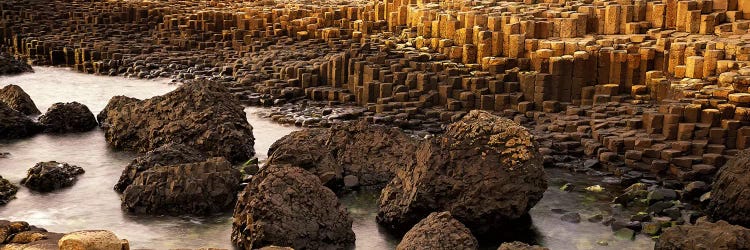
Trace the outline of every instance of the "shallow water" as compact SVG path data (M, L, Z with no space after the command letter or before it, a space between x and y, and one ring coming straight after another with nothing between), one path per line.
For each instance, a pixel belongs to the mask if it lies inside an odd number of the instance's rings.
M86 171L74 186L46 194L35 193L21 186L16 199L5 206L0 207L0 219L23 220L55 232L66 232L85 229L104 229L114 231L120 238L127 238L133 248L153 248L157 249L213 247L230 248L231 213L205 217L133 216L121 212L119 196L112 189L122 170L135 156L131 153L114 151L108 148L101 129L85 133L62 135L40 135L22 140L0 141L0 152L11 152L9 158L0 158L0 175L17 184L24 176L27 170L37 162L54 160L66 162L83 167ZM572 182L580 189L597 181L596 177L573 175L561 170L550 170L551 184L543 199L531 212L534 233L525 235L524 240L544 245L554 249L651 249L654 243L645 236L640 236L634 241L616 239L609 228L600 224L586 222L585 218L597 212L609 214L608 202L611 198L611 193L592 194L584 191L572 192L563 192L558 189L564 182ZM105 106L110 97L117 95L146 98L168 92L177 86L167 84L168 80L149 81L97 76L76 73L68 69L36 67L36 73L10 77L0 77L0 87L10 84L20 85L32 98L42 113L55 102L77 101L86 105L96 114ZM354 221L353 229L357 237L356 249L393 249L399 240L379 227L375 221L378 191L362 191L341 197L341 201L346 205ZM268 147L279 138L297 129L277 124L256 115L262 108L246 108L247 117L254 130L256 154L261 159L266 159ZM551 212L552 208L581 212L582 222L578 224L564 223L558 218L562 215ZM604 239L609 245L605 247L595 243ZM497 245L489 245L485 249L496 249Z

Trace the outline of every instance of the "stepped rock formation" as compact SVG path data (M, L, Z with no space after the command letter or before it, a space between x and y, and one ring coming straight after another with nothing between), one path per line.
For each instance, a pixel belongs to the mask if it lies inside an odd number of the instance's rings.
M325 185L335 190L344 185L344 177L354 178L359 186L385 186L395 175L396 171L403 168L416 149L417 141L399 129L359 122L338 124L330 128L319 128L296 131L278 140L270 147L268 163L271 166L283 166L287 164L303 168L320 177Z
M84 105L77 102L71 102L69 103L55 103L48 109L46 113L39 117L39 122L47 133L63 133L84 132L89 131L97 127L98 124L92 112Z
M192 148L178 143L168 143L145 154L134 159L131 163L126 166L114 188L118 192L122 193L141 173L154 167L163 166L168 166L189 163L202 162L208 159L203 154Z
M396 249L401 250L432 249L464 249L469 250L478 248L478 242L471 233L471 231L458 221L453 218L449 212L434 212L418 223L406 233Z
M714 220L724 220L730 223L740 225L744 227L750 227L750 175L747 174L750 167L750 150L744 150L734 158L730 160L720 169L716 175L711 192L711 199L706 213Z
M3 102L13 109L17 111L26 115L36 115L41 113L38 109L33 101L30 97L20 86L11 84L0 89L0 102Z
M140 100L136 98L127 97L127 96L118 95L111 98L108 102L104 109L97 114L96 118L100 126L104 126L106 122L108 112L111 110L118 110L125 105L130 103L139 102Z
M256 175L240 195L234 211L233 220L232 240L234 244L243 249L255 249L271 245L301 249L342 249L353 246L355 236L352 230L352 220L346 210L331 190L323 186L318 177L303 169L291 166L265 167Z
M129 103L108 112L106 121L105 134L108 143L116 148L145 152L152 150L171 142L179 143L192 147L209 156L217 156L224 157L232 162L240 162L251 158L254 154L254 138L252 132L252 127L248 122L242 107L236 98L231 95L221 84L207 81L197 81L190 83L186 83L170 93L141 101Z
M423 142L416 151L416 155L403 170L399 170L396 176L382 191L379 202L378 222L399 231L409 228L432 212L441 211L448 211L475 234L480 236L507 225L525 216L528 212L541 198L547 187L546 176L542 166L542 161L532 136L527 129L506 119L498 117L483 111L472 111L459 121L449 125L447 131L444 135L433 140Z

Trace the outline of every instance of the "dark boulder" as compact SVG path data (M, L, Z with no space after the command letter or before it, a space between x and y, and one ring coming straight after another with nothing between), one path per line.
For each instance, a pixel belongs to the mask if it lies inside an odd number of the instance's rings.
M41 113L38 109L33 101L27 93L19 86L11 84L4 87L0 90L0 102L3 102L13 109L23 114L28 115L36 115Z
M202 162L208 159L203 154L192 148L178 143L168 143L158 148L148 152L144 155L136 158L124 169L117 183L114 188L117 192L121 193L143 172L154 167L161 166L166 166L198 162Z
M750 249L750 229L735 225L731 225L725 221L720 221L713 223L700 219L695 225L681 225L668 228L660 236L654 248L656 250L692 250L715 249Z
M265 167L258 173L246 187L240 196L234 211L233 222L232 240L234 244L243 249L255 249L270 245L302 249L342 249L352 246L355 240L355 236L352 230L352 220L344 207L338 200L335 194L321 183L318 177L303 169L286 165L285 167Z
M67 163L62 163L54 161L47 162L42 162L38 163L27 171L27 175L21 182L21 184L33 190L41 192L48 192L73 185L77 179L77 177L85 172L82 168L74 165L70 165Z
M238 99L234 96L220 83L205 81L196 81L190 83L186 83L170 93L141 101L126 104L119 108L110 110L106 115L105 137L108 143L116 148L146 152L150 151L170 142L181 143L194 148L212 157L224 157L235 163L250 159L254 154L254 139L251 126Z
M12 200L15 199L15 196L18 190L18 187L6 179L4 179L1 175L0 177L0 205L2 205L6 204Z
M478 242L469 229L452 217L449 212L433 212L414 226L413 228L406 233L396 249L399 250L434 249L478 249Z
M359 122L338 124L330 128L319 128L296 131L278 140L270 147L268 163L272 166L282 166L286 164L301 167L320 177L322 182L327 186L337 190L344 185L344 177L348 176L350 186L384 186L394 177L397 170L403 168L416 149L417 141L399 129ZM351 180L356 179L356 184Z
M0 53L0 75L11 75L24 73L29 72L33 72L32 67L27 63L23 61L15 59L14 57L6 53Z
M234 169L226 159L219 157L215 157L202 162L163 166L155 166L138 174L131 184L127 186L122 195L122 208L128 212L140 214L163 214L180 215L184 214L205 215L225 211L233 206L240 188L240 174L238 170Z
M98 126L98 124L92 112L88 108L87 106L77 102L71 102L69 103L56 103L51 106L44 115L40 116L39 119L40 124L44 127L44 132L49 133L60 133L83 132L89 131Z
M15 139L28 137L40 132L41 128L38 124L23 114L11 108L3 102L0 102L0 139Z
M108 102L104 109L97 114L96 118L100 126L105 126L107 117L107 113L112 110L119 110L125 105L131 103L135 103L140 101L140 99L119 95L111 98Z
M722 167L719 170L715 177L711 193L711 199L706 211L710 218L714 220L724 220L730 223L740 225L746 227L750 227L750 175L747 174L750 167L750 150L743 150L736 157L730 160Z
M527 129L509 120L481 111L472 111L462 119L448 126L447 131L442 137L423 142L416 151L416 155L407 163L407 167L397 172L396 176L381 192L377 221L382 224L398 231L405 231L432 212L448 211L466 226L471 229L475 236L482 236L502 228L507 228L510 224L527 225L528 212L542 197L547 186L546 175L542 166L542 158L538 152L533 136Z

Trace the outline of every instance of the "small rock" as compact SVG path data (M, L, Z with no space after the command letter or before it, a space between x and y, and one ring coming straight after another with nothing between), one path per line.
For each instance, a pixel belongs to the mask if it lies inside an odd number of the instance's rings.
M562 214L561 220L566 222L575 223L580 223L581 219L580 214L575 212L570 212L563 215Z
M89 230L85 231L80 231L69 233L64 236L58 241L59 250L75 250L104 249L116 250L129 248L129 244L127 240L120 240L115 234L110 231L100 230Z
M649 192L647 198L650 204L652 204L658 201L671 201L677 199L677 193L674 191L676 190L659 188L653 191Z
M567 183L565 184L561 187L560 188L561 191L568 191L566 192L572 191L572 190L574 187L574 185L570 183Z
M601 165L600 164L599 160L593 159L588 159L583 162L584 169L585 168L597 168Z
M9 181L1 176L0 177L0 205L2 205L6 204L13 199L15 199L15 196L18 190L18 187L13 184Z
M645 234L652 236L658 235L661 231L661 225L660 223L652 222L647 222L642 224L642 232Z
M85 172L83 169L77 166L66 163L61 163L54 161L42 162L38 163L27 171L27 177L21 180L21 184L24 185L30 189L41 192L48 192L73 185L77 179L77 176Z
M549 250L548 248L535 245L529 245L525 243L516 241L512 242L508 242L502 243L498 250Z
M599 185L595 185L587 187L584 189L590 192L600 192L604 191L604 188Z
M601 214L597 214L588 218L587 221L591 222L592 223L597 223L602 221L603 219L603 215Z
M359 180L357 176L352 175L348 175L343 178L344 184L344 186L348 188L352 188L358 186L359 186Z
M40 124L44 127L44 132L51 133L86 132L98 126L96 119L92 112L84 105L77 102L73 102L69 103L56 103L51 106L44 115L40 116L39 119Z
M622 239L630 240L634 240L635 236L635 231L631 230L633 229L626 228L622 228L616 231L615 232L615 236Z

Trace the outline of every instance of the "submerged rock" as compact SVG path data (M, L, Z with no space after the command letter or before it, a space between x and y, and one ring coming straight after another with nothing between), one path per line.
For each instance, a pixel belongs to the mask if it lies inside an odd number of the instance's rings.
M548 248L535 245L529 245L525 243L516 241L512 242L508 242L502 243L498 250L549 250Z
M21 184L33 190L41 192L48 192L73 185L77 179L77 177L85 172L82 168L74 165L70 165L67 163L62 163L54 161L47 162L42 162L38 163L27 171L27 177L21 180Z
M746 227L750 227L750 175L748 175L748 166L750 166L750 150L743 150L736 157L730 160L720 169L716 175L711 192L711 199L706 211L710 218L714 220L724 220L730 223L740 225Z
M203 154L192 148L178 143L168 143L158 148L148 152L144 155L136 158L124 169L118 181L114 187L116 191L121 193L143 172L154 167L161 166L166 166L197 162L202 162L208 159Z
M72 102L68 103L56 103L51 106L44 115L40 116L39 119L40 124L44 127L44 132L49 133L85 132L97 127L97 122L92 112L84 105L77 102Z
M14 57L3 52L0 56L0 75L11 75L29 72L33 72L32 67L27 63L23 61L15 59Z
M750 249L750 229L735 225L731 225L725 221L720 221L713 223L706 221L700 220L694 225L681 225L668 228L662 234L658 240L654 248L656 250L691 250L714 249Z
M113 232L104 230L86 230L84 231L78 231L69 233L65 235L58 241L59 250L90 250L98 249L105 250L103 249L114 250L129 250L129 241L119 239Z
M107 117L107 113L112 110L119 110L125 105L131 103L135 103L140 101L140 99L119 95L111 98L108 102L104 109L97 114L96 118L100 126L105 126Z
M424 249L478 249L478 242L469 229L452 217L449 212L434 212L418 223L410 230L406 233L396 249L399 250Z
M352 187L357 186L382 186L386 184L394 177L397 170L402 169L411 157L416 148L417 142L399 129L359 122L335 125L331 128L319 128L296 131L278 140L270 147L268 163L272 166L282 166L286 164L301 167L320 177L325 185L336 190L342 186Z
M105 137L108 143L116 148L146 152L171 142L181 143L194 148L210 156L224 157L235 163L250 159L254 154L254 139L251 126L248 122L240 102L223 86L219 83L204 81L198 81L184 84L172 92L141 101L125 104L118 108L109 110L106 115Z
M41 114L33 101L27 93L19 86L11 84L4 87L0 90L0 102L4 102L6 104L11 108L23 114L28 115L32 115Z
M132 183L125 188L122 198L122 208L129 212L141 214L190 214L203 215L225 211L233 206L240 187L240 174L238 170L234 169L226 159L219 157L215 157L203 162L163 166L154 166L139 173Z
M546 176L542 166L542 159L537 150L533 137L527 129L509 120L495 116L483 111L472 111L461 120L448 126L447 132L440 138L423 142L416 151L416 156L409 161L405 169L397 171L396 177L383 189L379 201L378 222L399 231L407 229L432 212L441 211L448 211L471 230L475 235L480 236L500 228L507 228L509 224L524 218L528 212L541 198L547 186Z
M41 130L39 125L23 114L13 109L3 102L0 102L0 139L14 139L28 137L37 133Z
M255 249L270 245L289 247L296 249L342 249L348 246L352 246L355 240L355 236L352 230L352 220L344 207L331 190L322 185L318 177L303 169L286 165L285 167L267 167L262 169L246 187L240 196L234 211L233 220L232 240L234 244L243 249Z
M13 184L9 181L1 176L0 177L0 205L2 205L6 204L12 200L15 199L15 196L18 190L18 187Z

